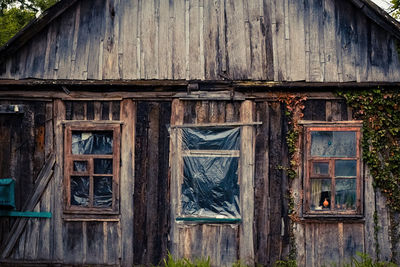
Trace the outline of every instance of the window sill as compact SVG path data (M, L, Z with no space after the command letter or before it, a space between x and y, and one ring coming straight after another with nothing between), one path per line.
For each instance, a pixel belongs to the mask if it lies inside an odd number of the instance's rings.
M343 221L352 221L363 222L364 220L364 215L360 214L303 214L302 219L304 221L336 221L334 222Z
M195 217L177 217L176 220L178 222L184 222L203 223L229 223L234 224L241 223L241 218L213 218Z

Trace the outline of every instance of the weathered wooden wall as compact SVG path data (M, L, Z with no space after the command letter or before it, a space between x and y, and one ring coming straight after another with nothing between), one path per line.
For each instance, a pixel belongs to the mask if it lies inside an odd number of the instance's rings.
M135 150L134 220L133 230L134 242L133 248L134 264L157 265L162 259L166 257L168 249L168 236L170 227L169 188L170 181L169 176L169 134L168 130L171 114L171 102L138 102L137 107L137 116Z
M136 80L145 79L221 80L225 79L242 80L306 81L316 82L379 81L400 81L399 62L395 38L365 15L355 4L346 0L247 0L173 0L136 1L121 0L93 1L79 1L16 52L3 62L0 68L0 79L22 79L26 78L91 80L114 79Z
M53 128L51 112L52 108L52 102L28 101L7 101L1 100L0 104L5 106L12 105L18 105L19 112L14 114L0 114L0 178L14 178L16 182L15 192L16 210L21 210L26 204L30 202L29 196L30 196L36 183L36 179L46 159L53 151ZM11 257L19 257L29 259L39 259L48 258L51 254L49 243L52 234L50 226L52 222L48 219L34 219L27 221L26 230L22 234L19 242L16 246L18 251L14 253ZM0 217L0 246L4 249L5 241L14 233L10 230L17 220L14 218ZM51 201L50 190L44 193L41 200L35 207L34 211L49 211L54 207ZM37 244L41 240L45 242L41 250L38 248ZM49 187L53 184L50 182Z

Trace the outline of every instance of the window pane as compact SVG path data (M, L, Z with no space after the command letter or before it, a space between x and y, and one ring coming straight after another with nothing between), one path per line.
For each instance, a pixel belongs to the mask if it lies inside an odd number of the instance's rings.
M310 205L311 210L320 211L326 210L330 210L331 192L331 180L329 179L311 179L311 207Z
M329 173L329 163L327 162L314 162L313 165L313 174L318 175L328 175Z
M356 179L336 179L336 191L335 195L336 209L347 210L354 210L356 207Z
M72 131L72 154L112 154L113 148L112 150L113 144L113 132L109 131L105 132L95 131L97 132L90 132Z
M80 206L88 206L89 202L89 177L85 176L72 176L70 181L71 195L71 205Z
M227 128L209 128L205 129L201 128L184 128L182 130L183 148L189 150L238 150L240 147L240 128L235 128L231 129Z
M112 174L113 172L113 164L112 159L94 159L94 173L97 174Z
M356 157L356 132L344 131L312 131L311 134L311 156L330 157Z
M336 177L340 176L349 177L355 177L357 174L357 161L353 160L336 160L335 163L335 175Z
M239 158L233 157L184 157L184 180L182 186L182 214L187 215L195 215L209 217L216 217L220 216L231 217L238 217L240 213L239 210L239 195L238 174L237 174Z
M94 203L93 205L97 207L111 207L112 205L112 177L94 177Z
M78 172L83 172L87 171L87 162L85 161L73 161L73 171Z

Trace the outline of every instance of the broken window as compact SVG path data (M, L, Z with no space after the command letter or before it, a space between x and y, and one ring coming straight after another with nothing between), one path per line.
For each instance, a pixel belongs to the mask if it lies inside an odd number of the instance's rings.
M115 185L118 185L120 125L86 126L76 126L68 125L66 127L65 150L66 154L65 161L65 171L67 204L66 202L67 211L82 211L91 213L102 212L117 212L117 203L116 203L118 190Z
M240 151L240 128L221 128L213 127L197 128L196 127L175 129L177 140L175 145L179 146L178 152L180 155L178 165L182 177L180 188L180 202L181 206L180 215L185 218L191 217L204 218L240 218L239 200L240 196L240 191L238 183L238 175Z
M361 198L360 151L360 126L350 126L338 125L333 127L329 125L325 127L319 126L306 126L306 135L306 155L305 213L311 215L335 214L338 215L350 215L361 214Z

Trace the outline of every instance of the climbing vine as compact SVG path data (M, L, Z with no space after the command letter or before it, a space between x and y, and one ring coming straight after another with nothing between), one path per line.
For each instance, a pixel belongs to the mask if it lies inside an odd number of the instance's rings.
M304 116L303 112L304 108L304 102L307 98L305 96L295 95L290 94L288 95L283 95L279 97L279 101L285 104L285 114L287 118L289 128L286 135L286 140L288 147L289 159L289 167L284 168L291 182L297 177L297 172L300 162L300 150L299 152L300 142L299 138L300 132L300 127L298 123ZM298 212L295 207L300 207L300 205L295 205L295 201L292 190L289 190L288 195L288 211L290 219L291 219L289 236L290 240L290 249L288 257L290 263L296 260L297 253L295 237L293 231L295 222L299 222Z
M379 88L372 90L339 92L339 95L343 96L347 101L348 105L355 110L355 118L359 119L363 121L363 142L362 146L363 152L363 159L368 165L371 173L374 179L374 186L381 189L387 199L387 204L394 212L400 212L400 93L396 90L387 90Z

